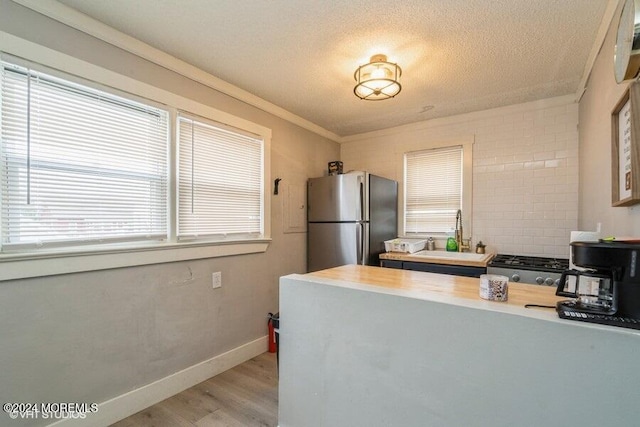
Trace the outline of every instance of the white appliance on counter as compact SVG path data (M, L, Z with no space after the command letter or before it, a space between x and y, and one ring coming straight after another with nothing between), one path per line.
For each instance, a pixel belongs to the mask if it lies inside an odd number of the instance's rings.
M397 209L398 185L396 181L359 171L336 175L310 179L307 186L308 225L307 266L309 272L348 264L379 265L379 254L385 251L384 241L397 238Z

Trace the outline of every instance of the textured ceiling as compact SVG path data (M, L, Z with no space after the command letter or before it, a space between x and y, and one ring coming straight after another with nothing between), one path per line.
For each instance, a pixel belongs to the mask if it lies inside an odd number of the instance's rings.
M424 120L573 93L577 90L609 0L310 0L309 0L59 0L64 4L285 109L340 136L346 136ZM395 99L377 102L359 100L353 93L353 71L375 53L383 53L402 67L402 91Z

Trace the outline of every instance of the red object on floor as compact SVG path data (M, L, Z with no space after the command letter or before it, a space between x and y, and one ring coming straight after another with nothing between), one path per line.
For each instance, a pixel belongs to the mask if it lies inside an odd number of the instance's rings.
M276 351L275 329L273 324L272 313L269 313L268 322L268 332L269 340L268 351L271 353L275 353Z

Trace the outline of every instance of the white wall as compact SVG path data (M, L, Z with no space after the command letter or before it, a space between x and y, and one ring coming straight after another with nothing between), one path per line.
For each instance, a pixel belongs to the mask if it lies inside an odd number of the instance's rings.
M445 144L473 141L473 214L471 230L466 229L465 234L471 233L474 245L481 239L491 251L523 255L554 256L567 258L570 231L576 229L578 221L578 107L572 95L529 103L438 119L353 137L341 145L341 156L345 169L362 169L398 180L402 191L403 168L402 157L404 152L436 147ZM425 175L425 185L430 180ZM452 217L452 228L456 221Z
M592 70L585 93L580 101L579 115L580 119L580 186L579 225L581 229L595 229L600 222L603 236L640 236L640 205L629 207L611 207L611 114L630 81L617 84L613 72L613 65L615 34L619 18L619 11L615 16ZM640 120L637 115L634 120Z
M262 338L267 334L267 312L278 310L278 277L289 273L306 271L306 233L283 233L283 209L286 186L304 187L307 178L324 175L327 162L339 158L338 144L91 37L56 22L7 0L0 0L0 30L189 98L272 129L271 176L282 178L280 196L270 194L272 242L265 253L169 263L82 273L0 282L0 402L103 402ZM211 272L222 271L222 289L212 290ZM10 425L40 425L49 423L43 419ZM5 413L0 413L0 426L10 422Z

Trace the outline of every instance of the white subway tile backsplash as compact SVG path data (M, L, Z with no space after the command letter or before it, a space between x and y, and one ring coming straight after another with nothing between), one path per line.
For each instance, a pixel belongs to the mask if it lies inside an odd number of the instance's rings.
M554 144L556 143L556 138L555 134L540 134L542 135L537 135L534 139L533 137L534 143L538 146L542 146L549 143Z
M563 167L565 166L567 162L563 160L559 159L554 159L556 160L545 160L544 165L545 168L554 168Z
M507 165L514 163L514 155L510 154L509 153L510 149L505 149L503 155L504 153L504 155L496 157L496 161L503 166L503 170L505 169Z
M568 110L567 111L567 106L563 105L561 106L560 106L549 108L542 110L542 116L546 118L551 117L555 119L556 117L564 115Z
M570 145L569 141L565 140L556 140L550 148L550 150L555 151L557 156L558 151L568 150Z
M578 192L576 191L575 193L571 193L563 194L563 197L564 195L566 201L572 202L574 207L577 206L578 198Z
M560 194L554 193L552 194L546 194L544 198L545 203L546 202L562 202L566 200L566 195L564 194Z
M534 153L534 160L537 161L543 161L548 160L555 159L555 152L553 151L543 151L545 152L540 152Z
M566 217L566 211L560 210L558 210L554 208L554 210L550 211L546 211L544 214L544 218L547 219L554 219L552 220L561 219L565 219Z
M556 176L556 171L545 166L547 161L546 161L542 163L545 168L543 168L534 170L534 177L537 178L552 177Z
M514 123L519 124L525 120L525 118L524 113L520 112L518 113L508 114L504 116L504 121L507 123Z
M503 164L492 164L494 165L487 166L487 172L491 173L494 172L503 172L505 168L505 165Z
M515 153L514 156L514 162L528 162L533 161L533 153L525 152L521 152L519 153Z
M487 117L487 118L483 120L483 126L487 127L488 128L498 128L505 123L505 120L503 115L497 115L499 116L495 116Z
M542 128L554 126L556 123L555 118L551 116L547 117L542 116L540 117L535 117L534 120L534 127L538 128Z
M549 256L548 254L555 250L556 253L555 257L562 258L569 258L569 251L568 247L569 242L567 241L564 245L545 246L540 250L539 255L542 256Z
M536 187L540 187L539 186L545 185L545 177L541 177L537 176L530 182Z
M493 165L497 163L497 158L495 157L487 156L489 157L474 159L474 164L481 166Z
M536 185L534 188L534 194L545 194L554 193L558 187L562 187L561 186L549 185Z
M575 230L576 226L577 218L576 219L572 219L556 220L555 223L555 227L558 228L569 230Z
M555 185L555 191L559 193L565 193L567 194L573 191L577 191L577 186L576 186L572 184L557 184L559 185Z
M511 230L510 228L510 233L514 236L520 237L518 236L523 236L524 232L525 231L521 228L512 228Z
M556 124L551 126L547 126L543 129L545 134L550 134L554 135L565 132L569 130L566 124L562 123L558 124Z
M536 246L553 245L555 244L555 239L552 237L534 237L533 241Z
M544 234L545 237L564 237L566 233L565 230L553 228L547 228L549 229L545 229Z
M572 210L567 210L565 213L565 218L570 221L577 221L578 217L578 210L576 209Z
M552 203L536 203L534 206L534 212L541 213L549 212L553 211L556 204Z
M496 203L503 215L500 219L490 215L483 218L481 224L473 224L480 227L486 241L492 242L498 252L546 256L566 256L569 232L577 226L578 201L577 196L578 168L577 137L577 108L574 104L558 106L524 113L521 118L530 122L526 130L516 127L510 139L498 140L495 145L475 151L476 160L480 165L484 156L491 158L492 163L490 168L474 171L474 191L491 184L498 189L494 197L485 197L482 191L474 197L474 209L482 209L484 204ZM516 123L520 113L504 116L506 121ZM495 130L494 135L505 135L510 129ZM503 143L508 143L510 151L506 152ZM506 200L497 196L503 192L506 196Z
M525 162L524 165L525 168L530 169L539 169L544 167L544 161L542 160L538 160L530 162Z
M536 227L529 227L531 228L524 229L523 232L526 235L530 237L534 237L543 236L544 234L544 228Z
M505 171L507 171L520 170L524 168L524 163L520 162L515 162L514 160L514 162L506 164L505 165Z
M569 150L569 154L567 158L567 166L570 167L574 167L576 170L578 166L578 154L576 149L575 154L575 158L574 156L574 152L573 150ZM594 173L598 173L601 171L597 171Z
M546 196L545 194L535 194L529 196L529 200L533 202L534 203L540 203L545 202Z

